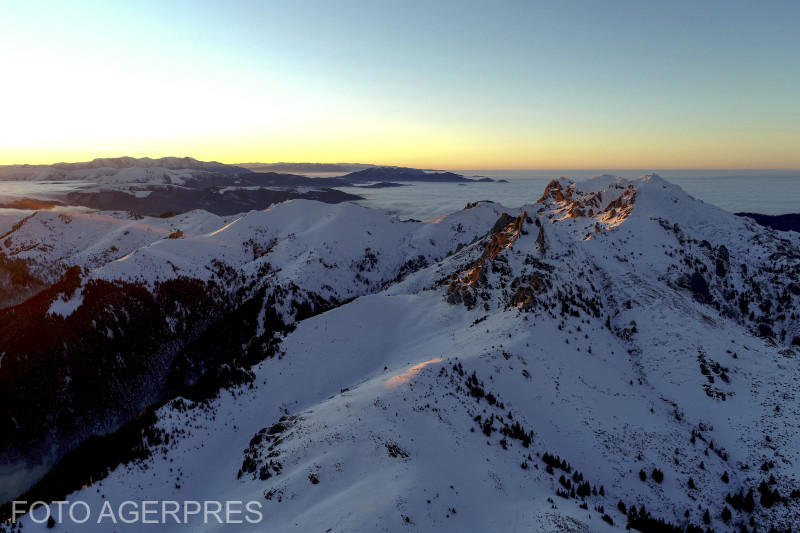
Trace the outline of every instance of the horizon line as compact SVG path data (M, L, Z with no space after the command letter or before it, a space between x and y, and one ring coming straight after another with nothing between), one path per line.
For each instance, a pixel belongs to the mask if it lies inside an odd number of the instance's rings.
M215 162L232 166L243 165L278 165L307 164L330 165L365 165L375 167L390 167L413 168L428 170L453 171L458 170L481 171L565 171L569 170L588 171L612 170L617 171L686 171L690 170L705 171L765 171L800 172L800 167L672 167L636 167L592 166L570 167L481 167L475 168L459 167L450 165L439 167L426 165L418 166L410 166L397 164L365 163L340 161L336 162L326 161L251 161L227 162L216 159L198 159L192 156L162 156L158 157L146 156L113 156L97 157L93 159L117 159L127 157L138 159L146 158L159 159L172 157L177 159L190 158L202 162ZM0 163L0 166L50 166L64 163L69 164L91 162L93 160L79 160L59 161L48 163L28 163L24 162L12 163Z

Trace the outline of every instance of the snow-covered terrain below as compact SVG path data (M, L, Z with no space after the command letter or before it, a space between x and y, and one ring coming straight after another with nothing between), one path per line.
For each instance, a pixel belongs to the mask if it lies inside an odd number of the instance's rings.
M789 529L800 523L800 404L796 397L800 344L800 235L773 231L694 199L656 175L629 181L606 175L581 183L551 181L539 202L512 210L484 202L432 222L404 222L355 205L297 200L227 218L196 210L171 219L134 218L114 212L39 212L12 225L0 241L3 257L23 262L42 287L54 283L70 265L81 267L80 279L68 290L55 290L41 306L56 324L81 312L82 298L95 283L132 284L156 293L164 282L186 278L221 285L227 295L296 286L309 298L331 302L326 312L305 317L287 300L263 298L256 338L269 331L268 315L295 325L279 335L277 349L255 364L248 382L230 385L210 400L173 399L157 410L150 457L120 466L66 498L86 501L97 514L106 500L116 505L125 500L259 501L264 520L233 526L241 531L621 531L628 525L641 531ZM219 531L230 527L198 517L191 522L192 531ZM80 531L108 531L109 524L82 523ZM147 525L115 523L115 531L139 531ZM47 528L23 517L25 532ZM181 530L188 526L167 522L155 528ZM0 366L0 376L14 368L12 359Z

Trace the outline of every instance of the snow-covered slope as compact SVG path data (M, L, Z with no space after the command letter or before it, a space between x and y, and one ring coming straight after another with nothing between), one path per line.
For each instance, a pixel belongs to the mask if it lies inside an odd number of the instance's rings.
M136 282L151 286L156 282L181 277L210 280L220 264L254 280L266 263L277 269L280 278L310 291L331 293L342 300L374 290L402 275L439 259L474 240L487 230L501 213L502 206L490 203L428 223L402 222L380 212L349 204L330 205L312 201L298 200L276 205L264 211L253 211L230 217L221 217L200 210L166 218L136 216L123 212L97 212L69 209L36 212L19 219L0 239L0 252L9 258L25 261L31 273L49 282L55 282L69 267L78 266L87 272L86 278Z
M120 467L67 499L88 501L96 516L106 500L116 505L125 500L253 500L262 505L262 521L236 525L236 530L427 531L620 531L628 525L641 531L787 529L800 523L800 405L795 397L800 339L800 237L770 230L696 200L655 175L631 181L605 176L583 183L552 181L539 202L513 211L487 202L432 223L402 223L357 206L295 201L228 219L215 230L200 229L150 241L117 260L94 266L80 282L85 291L94 281L134 282L152 291L169 279L227 280L226 291L257 291L258 287L297 287L337 303L316 316L300 315L288 301L261 299L260 320L273 308L287 321L303 318L293 330L281 333L274 355L256 364L247 383L230 387L211 400L177 399L161 407L151 430L152 456ZM213 519L204 525L202 515L191 522L193 531L225 530ZM107 530L108 524L86 523L81 530ZM118 523L114 529L138 531L143 525ZM25 531L42 529L25 517ZM164 529L186 528L168 521Z
M0 338L4 358L0 374L3 415L10 419L15 431L0 438L8 464L51 463L89 436L115 430L150 405L163 400L186 386L211 387L203 379L217 384L250 379L246 367L274 352L275 337L289 330L296 321L380 288L415 270L438 260L480 237L500 214L499 206L488 203L467 214L459 212L436 223L401 222L379 212L349 204L334 205L298 200L228 218L197 211L165 219L131 216L124 213L60 209L56 212L37 212L20 219L2 240L2 251L6 309L0 309ZM238 370L209 377L208 369L222 366ZM214 327L224 330L224 336L214 333Z

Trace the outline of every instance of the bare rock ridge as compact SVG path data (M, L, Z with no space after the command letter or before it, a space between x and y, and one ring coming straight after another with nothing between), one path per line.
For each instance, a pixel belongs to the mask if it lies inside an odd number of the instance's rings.
M597 190L579 191L576 184L564 181L552 180L546 187L543 196L539 199L538 203L547 205L551 211L553 216L563 215L573 218L584 217L592 217L605 226L616 225L625 220L630 213L635 201L636 191L634 184L616 178L607 187ZM596 179L607 181L606 176Z
M515 218L504 212L489 232L489 241L486 245L483 254L467 269L452 276L448 282L448 302L453 303L464 301L468 305L476 300L469 290L485 279L484 268L487 262L495 259L504 250L511 247L522 231L523 222L527 217L527 212L524 212Z

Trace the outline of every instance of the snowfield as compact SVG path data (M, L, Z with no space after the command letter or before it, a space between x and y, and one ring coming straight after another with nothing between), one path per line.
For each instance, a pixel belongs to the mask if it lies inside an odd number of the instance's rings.
M256 338L268 331L271 312L293 327L279 336L277 348L253 366L250 380L228 386L209 400L171 399L157 410L150 456L118 467L64 498L88 502L95 519L77 527L67 521L55 530L290 531L624 531L628 525L639 531L787 531L800 525L800 408L796 384L800 375L800 235L769 230L697 200L654 174L632 181L605 175L582 183L551 181L538 203L511 210L487 201L431 222L405 222L356 205L296 200L226 218L195 210L173 218L136 218L116 212L35 212L0 239L3 256L23 261L43 286L56 282L69 265L81 268L80 282L69 292L54 292L47 304L52 320L68 320L94 281L135 284L155 293L165 281L185 278L222 284L226 295L294 286L333 303L326 311L303 317L287 300L263 298ZM105 501L115 506L126 500L258 501L264 517L259 522L228 525L191 516L190 524L95 523ZM24 516L24 532L47 529ZM0 373L14 367L6 357Z

